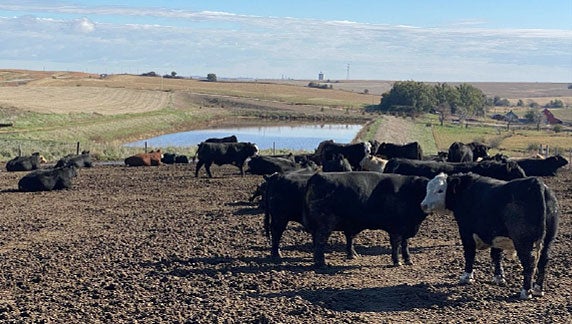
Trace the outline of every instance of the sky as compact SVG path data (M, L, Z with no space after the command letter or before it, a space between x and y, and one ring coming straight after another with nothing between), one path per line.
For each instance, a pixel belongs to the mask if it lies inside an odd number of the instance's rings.
M435 82L572 82L572 0L398 0L304 0L273 1L249 0L210 0L130 1L84 0L71 1L1 0L0 5L0 69L25 69L55 71L76 71L113 74L120 73L140 74L152 71L162 75L175 72L180 76L203 76L213 72L219 78L283 79L316 80L321 71L328 80L409 80Z

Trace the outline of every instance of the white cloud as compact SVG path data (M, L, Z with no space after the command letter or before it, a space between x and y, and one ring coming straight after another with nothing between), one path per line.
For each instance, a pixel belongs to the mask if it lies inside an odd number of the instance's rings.
M498 29L477 28L466 24L443 28L421 28L413 26L360 23L348 21L325 21L309 19L246 16L222 12L196 12L177 10L120 7L116 6L95 8L61 7L40 4L32 9L45 13L59 13L58 18L47 19L28 16L0 18L0 42L6 46L0 47L0 67L10 67L10 63L44 60L46 64L82 66L91 71L104 68L106 73L141 73L151 69L163 74L176 71L181 75L204 75L213 72L220 76L236 77L275 78L284 75L295 78L315 78L320 70L333 79L345 79L347 63L351 64L351 78L374 79L409 79L435 81L541 81L572 82L572 30ZM7 10L7 5L0 5L0 10ZM74 33L65 32L71 25Z

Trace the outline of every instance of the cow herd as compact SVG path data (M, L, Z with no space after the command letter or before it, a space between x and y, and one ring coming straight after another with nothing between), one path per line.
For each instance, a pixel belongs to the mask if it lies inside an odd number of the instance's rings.
M281 260L280 241L289 221L300 223L312 238L314 267L326 266L324 248L332 231L340 231L345 235L347 259L357 257L352 240L364 229L381 229L389 234L393 266L412 263L407 241L416 235L422 223L432 212L452 211L457 224L464 250L465 268L459 282L465 284L474 282L474 265L476 250L490 248L494 271L493 282L502 285L506 283L501 262L503 251L516 252L523 269L523 280L520 298L527 299L544 294L544 280L551 245L555 238L558 225L558 203L553 193L538 176L556 175L557 170L569 162L559 155L544 159L510 159L502 155L488 156L488 146L478 143L453 143L448 151L433 157L425 157L418 142L402 145L387 143L370 143L340 144L324 140L313 153L302 157L292 155L271 158L290 161L284 169L270 163L270 156L263 167L253 162L264 157L254 157L248 162L254 174L263 174L263 181L251 199L262 195L261 206L264 210L264 228L271 241L271 258ZM313 161L316 165L312 168L295 161ZM329 164L340 167L329 170Z
M234 136L208 139L200 143L192 161L196 161L195 178L203 166L208 176L212 178L211 165L235 165L243 176L247 173L264 176L251 201L260 196L260 205L264 212L264 229L271 242L271 257L279 262L281 257L280 242L289 222L300 223L312 238L314 267L326 267L325 248L332 231L340 231L345 235L347 259L358 257L353 245L354 238L364 230L383 230L389 234L392 265L412 264L408 243L417 233L422 223L430 214L445 211L453 212L464 249L464 271L460 279L461 284L472 283L475 279L473 266L477 250L489 248L494 268L494 282L501 285L506 283L501 262L503 251L515 251L523 268L523 282L520 297L526 299L543 295L545 273L551 245L556 236L558 224L558 203L553 193L538 176L555 176L558 169L569 162L559 155L541 159L512 159L500 154L489 156L487 146L481 143L452 143L447 151L432 157L424 156L420 145L416 142L403 145L388 143L366 142L342 144L330 140L321 142L312 154L259 155L258 147L254 143L240 142ZM69 188L78 168L93 166L89 150L80 154L63 156L53 167L40 168L40 164L47 162L39 153L18 157L5 163L7 171L31 171L19 180L18 189L25 192L56 190ZM176 163L189 163L191 159L186 156L156 150L127 157L124 161L126 166L153 166Z

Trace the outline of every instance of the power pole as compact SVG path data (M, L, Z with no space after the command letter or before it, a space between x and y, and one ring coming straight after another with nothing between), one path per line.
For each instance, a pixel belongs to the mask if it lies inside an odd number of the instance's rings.
M347 80L349 80L350 76L350 65L348 62L347 67L346 81Z

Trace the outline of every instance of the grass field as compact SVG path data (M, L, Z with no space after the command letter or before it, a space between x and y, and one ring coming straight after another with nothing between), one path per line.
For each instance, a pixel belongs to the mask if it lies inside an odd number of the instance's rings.
M278 80L207 82L196 80L173 79L127 75L113 75L103 78L96 75L74 72L57 72L10 70L0 70L0 123L13 126L0 128L0 158L6 160L16 155L21 150L25 155L38 150L54 158L75 151L76 143L81 142L83 147L88 147L103 159L115 159L125 155L130 150L122 147L123 143L163 134L221 124L244 123L244 115L251 124L260 116L277 120L289 120L311 116L319 119L334 114L341 118L354 117L375 120L375 115L364 114L362 107L379 103L381 93L391 89L392 81L364 81L348 80L331 82L333 89L318 89L306 87L308 81ZM378 130L391 130L386 136L387 140L399 135L400 141L419 141L428 155L446 149L451 142L480 140L493 144L497 151L525 153L529 149L541 144L568 150L572 150L572 139L568 131L555 133L550 127L541 131L525 130L506 130L502 124L493 127L472 125L467 128L451 123L440 126L434 115L428 115L407 124L407 128L393 129L380 121L372 123L366 133L361 135L363 139L372 139L379 134ZM572 95L566 84L534 83L477 83L488 96L496 95L513 100L534 98L540 104L557 98L572 106ZM572 108L552 109L555 116L567 122L572 122ZM511 109L523 116L527 109L500 108L499 113Z

